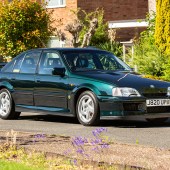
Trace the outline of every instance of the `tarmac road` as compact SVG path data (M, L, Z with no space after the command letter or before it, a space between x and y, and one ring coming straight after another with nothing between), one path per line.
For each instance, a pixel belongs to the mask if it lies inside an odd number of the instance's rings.
M79 124L74 118L55 116L43 115L32 113L22 113L19 120L0 120L0 130L11 130L29 132L38 133L51 134L71 136L75 136L92 137L92 130L97 129L95 128L103 127L107 128L107 132L105 135L109 136L114 142L118 141L124 143L130 143L134 144L137 143L150 146L163 148L170 149L170 120L164 123L164 125L155 126L148 123L144 121L130 121L116 120L102 121L98 127L86 127Z

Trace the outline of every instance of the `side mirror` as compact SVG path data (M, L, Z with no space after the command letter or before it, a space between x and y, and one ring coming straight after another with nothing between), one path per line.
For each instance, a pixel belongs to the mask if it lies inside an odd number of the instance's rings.
M66 76L65 75L65 70L66 72L65 68L61 67L59 68L53 68L52 74L55 75L60 75L62 77Z

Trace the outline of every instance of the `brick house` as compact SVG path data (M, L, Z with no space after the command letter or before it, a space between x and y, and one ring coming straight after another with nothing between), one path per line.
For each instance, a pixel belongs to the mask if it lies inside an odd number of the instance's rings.
M71 11L80 8L87 11L88 12L94 11L95 9L100 8L104 9L104 17L105 21L107 21L109 25L109 28L116 28L117 32L116 37L118 41L128 41L134 38L134 37L138 37L141 31L145 30L147 26L147 23L145 22L146 14L151 11L156 11L156 7L155 2L157 0L45 0L48 4L46 7L48 11L53 10L53 18L58 20L62 19L63 25L59 26L57 22L52 24L56 27L60 27L61 30L64 30L65 26L73 21L75 17ZM48 46L50 47L63 46L67 46L65 43L58 40L57 37L51 37L51 39L49 42ZM34 1L41 2L41 0L32 0ZM71 36L68 32L67 37ZM69 42L66 43L67 44L69 44ZM11 1L13 0L8 0Z
M129 41L129 40L139 36L140 32L147 28L147 23L145 22L146 14L152 10L155 11L156 6L155 5L155 0L101 0L46 0L48 3L47 9L49 10L53 9L54 10L53 17L58 19L62 19L63 21L63 25L61 29L64 30L65 25L73 21L74 17L74 16L71 11L72 10L76 10L74 9L80 8L89 12L93 11L98 8L103 8L104 10L104 17L105 21L107 21L109 25L109 28L116 28L117 32L117 40L122 41ZM58 41L56 37L52 37L51 41L48 46L56 46L56 44L59 46L63 46L63 43Z

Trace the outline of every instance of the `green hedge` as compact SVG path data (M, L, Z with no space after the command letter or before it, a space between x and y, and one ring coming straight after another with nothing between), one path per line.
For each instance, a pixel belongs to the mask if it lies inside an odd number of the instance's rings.
M157 6L156 4L157 9L156 22L155 39L157 45L161 51L162 52L168 55L170 55L170 0L157 0Z

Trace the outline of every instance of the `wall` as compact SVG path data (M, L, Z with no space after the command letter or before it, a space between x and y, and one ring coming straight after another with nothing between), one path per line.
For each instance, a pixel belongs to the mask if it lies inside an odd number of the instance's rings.
M99 0L93 0L89 1L85 0L78 0L78 7L85 10L89 12L94 10L95 9L99 8L104 9L105 13L105 21L115 21L126 20L145 19L148 11L148 0L103 0L105 1ZM140 32L144 30L146 28L122 28L117 30L117 40L122 41L128 41L133 38L139 36Z
M144 19L146 15L146 12L148 12L148 0L103 0L87 0L78 0L78 7L79 7L86 10L87 11L92 11L95 9L99 8L103 8L105 11L105 17L106 21L124 20L139 19Z
M156 0L148 0L149 12L153 11L156 12Z
M66 7L55 8L51 8L47 10L50 12L52 12L52 16L54 21L53 24L53 26L59 29L61 29L64 33L65 31L65 27L68 23L72 23L75 18L75 16L71 10L76 10L77 8L77 1L75 0L66 0ZM70 37L71 36L68 32L67 35L66 33L67 37Z

